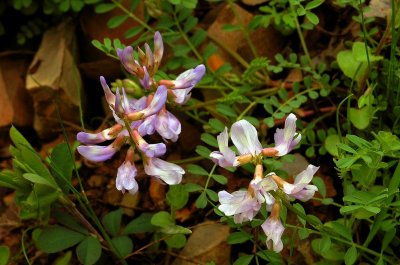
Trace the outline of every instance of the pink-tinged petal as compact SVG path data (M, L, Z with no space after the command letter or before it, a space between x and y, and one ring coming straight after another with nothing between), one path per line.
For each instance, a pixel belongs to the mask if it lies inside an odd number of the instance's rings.
M143 136L147 135L151 135L154 134L155 131L156 115L152 115L144 119L144 120L138 128L139 133Z
M144 168L147 175L153 176L158 178L162 180L166 183L170 185L173 185L178 184L182 181L182 176L185 172L181 167L172 163L162 160L158 158L148 158L146 162L144 164Z
M306 185L303 189L296 193L290 195L290 196L300 200L304 202L310 200L314 195L317 190L318 192L318 188L314 185Z
M174 85L173 89L191 89L201 80L205 73L205 67L202 63L196 67L197 68L187 70L181 74L173 81L172 81Z
M159 66L163 55L164 49L163 42L161 34L157 31L154 36L154 71L158 71L157 70Z
M151 84L151 80L149 74L147 70L147 67L143 67L144 74L143 79L141 79L139 80L142 86L147 90L150 88Z
M158 157L164 155L166 151L166 146L164 143L150 144L146 143L141 143L138 147L140 151L142 151L145 155L146 156L151 158L154 157Z
M275 155L277 156L281 156L285 155L289 152L300 142L301 138L301 134L296 133L296 122L297 118L293 113L289 114L285 121L285 125L284 129L277 129L275 134L274 135L275 144L275 148L279 152Z
M107 102L110 106L114 106L115 105L115 101L116 97L115 96L112 92L107 83L104 77L102 76L100 76L100 81L104 91L105 97Z
M262 146L258 139L257 131L256 131L255 127L245 120L241 120L234 123L231 128L231 137L232 141L237 148L241 155L247 154L256 155L260 154L262 150Z
M126 70L133 75L141 75L143 72L142 68L134 58L134 51L132 47L128 46L122 50L121 49L117 49L117 54L121 62Z
M225 127L224 131L220 133L217 137L218 144L219 148L220 151L215 151L210 154L210 156L214 163L218 164L220 166L225 168L234 166L235 159L236 155L234 151L233 151L229 148L228 143L229 138L227 128Z
M159 86L150 103L146 108L140 111L136 111L129 113L126 114L126 118L132 121L140 120L155 114L161 110L164 106L166 102L167 96L167 89L166 87L162 85L163 86Z
M129 193L134 194L138 191L138 184L135 178L137 174L136 166L129 161L125 161L118 169L116 181L116 186L117 190L124 192L128 189Z
M283 243L281 239L281 237L284 231L284 228L281 222L278 218L269 217L261 226L263 230L267 237L266 244L268 248L268 249L272 249L273 251L278 252L282 251L283 247Z
M310 183L315 173L318 171L319 167L313 166L315 165L310 164L307 168L296 176L294 181L294 185L295 185L301 189Z
M88 145L90 146L78 146L77 150L82 156L91 161L96 162L101 162L109 159L119 150L115 148L112 145L106 146Z
M221 205L217 208L220 210L227 216L234 216L234 222L237 223L243 223L241 222L252 220L259 210L260 210L261 204L256 198L252 197L248 191L236 191L231 194L225 191L220 191L218 194Z
M123 128L120 124L116 124L110 128L104 130L98 133L93 133L79 132L77 135L77 140L82 143L87 144L95 144L103 142L109 140L113 139L121 132Z
M174 97L173 101L177 104L179 105L183 105L184 104L190 99L191 93L190 94L191 89L178 89L174 90L171 90L172 94L173 92Z
M165 110L161 110L157 115L152 116L156 116L155 125L155 127L157 131L164 140L166 139L174 142L177 141L178 137L181 132L181 124L179 120L171 113L170 112Z
M153 72L154 64L154 58L153 53L150 48L148 44L146 42L145 44L145 48L146 60L145 64L150 71L152 75L156 74Z

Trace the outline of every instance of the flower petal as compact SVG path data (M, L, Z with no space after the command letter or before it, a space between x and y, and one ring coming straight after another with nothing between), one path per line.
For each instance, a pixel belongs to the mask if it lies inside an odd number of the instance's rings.
M150 144L146 143L148 142L142 142L138 147L146 156L151 158L154 157L158 157L164 155L166 151L166 146L164 143Z
M82 156L91 161L96 162L101 162L109 159L115 154L118 149L114 148L112 145L106 146L88 145L90 146L78 146L77 150Z
M144 115L144 117L147 117L156 113L159 112L161 108L165 105L167 97L167 88L164 86L162 85L158 87L156 92L151 102L148 106L148 107L144 109L141 111Z
M135 178L137 174L137 171L135 165L128 161L125 161L118 169L116 181L116 186L117 190L124 192L128 189L129 193L134 194L138 191L138 184Z
M236 155L234 151L233 151L229 148L228 143L229 138L227 128L225 127L224 131L220 133L217 137L218 144L219 148L220 151L215 151L210 154L210 156L214 163L218 164L220 166L225 168L234 166L235 159Z
M282 251L283 247L283 241L282 243L281 237L284 231L284 228L280 220L276 218L273 218L269 217L261 226L263 230L267 237L266 244L268 248L268 249L272 249L273 251L278 252Z
M111 106L115 106L115 101L116 97L115 96L112 92L107 83L104 77L102 76L100 76L100 81L103 88L103 89L107 103Z
M161 34L157 31L154 36L154 67L153 71L157 71L161 61L163 55L164 49L163 42Z
M277 156L281 156L285 155L289 152L300 142L301 138L301 134L296 134L296 120L297 120L296 116L292 113L290 114L289 114L285 121L285 125L284 129L277 129L275 135L274 133L275 147L278 151L279 152L275 155Z
M132 47L130 46L128 46L123 49L124 50L118 49L117 50L117 54L121 62L126 70L133 75L138 75L138 73L143 71L138 63L134 58L134 51Z
M234 144L237 148L241 155L246 154L258 155L262 151L262 147L260 141L259 143L257 132L254 126L249 123L249 122L245 120L241 120L234 123L231 128L231 138Z
M181 167L172 163L162 160L158 158L149 158L144 164L144 168L147 175L150 175L161 179L166 183L170 185L173 185L178 184L181 182L182 176L185 172Z
M77 135L77 140L82 143L85 144L95 144L103 142L109 140L114 139L117 135L117 134L121 132L123 127L121 125L117 124L112 127L104 130L98 133L93 133L79 132Z
M170 112L165 110L161 110L156 116L155 124L155 128L160 135L161 136L162 136L164 140L166 139L170 140L174 142L177 141L178 137L181 132L181 124L179 120L171 113Z

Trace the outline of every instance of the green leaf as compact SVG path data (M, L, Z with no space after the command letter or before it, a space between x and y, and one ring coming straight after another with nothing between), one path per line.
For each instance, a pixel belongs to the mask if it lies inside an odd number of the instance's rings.
M229 117L237 117L237 115L233 108L227 105L223 104L217 104L216 108L217 112L219 112L221 114L225 115Z
M0 265L7 265L10 257L10 252L8 247L6 246L0 246Z
M349 110L349 118L351 122L356 128L361 130L366 129L369 125L372 118L372 112L371 107L365 107L361 109L351 108Z
M312 181L315 186L317 186L318 190L318 191L321 195L323 197L327 196L326 195L326 187L324 181L319 177L314 177Z
M217 200L218 202L218 194L214 191L210 189L207 189L205 190L210 199L216 202Z
M345 51L340 51L337 55L337 61L340 69L343 71L344 75L358 82L360 82L361 78L363 78L365 72L366 72L368 65L365 63L360 62L355 59L353 55L353 52L349 50L343 50Z
M275 122L273 117L269 117L264 119L264 123L270 128L274 127L275 126Z
M249 263L253 260L254 256L255 255L242 255L244 256L240 256L233 264L234 265L246 265L251 264Z
M309 11L306 11L305 15L306 17L310 22L311 23L314 25L317 25L319 23L319 19L317 15Z
M191 234L192 232L191 230L185 227L178 225L170 225L170 226L162 228L161 231L162 233L169 234Z
M142 213L140 216L129 222L126 226L123 231L123 235L140 233L151 232L152 232L157 228L153 225L152 225L151 221L153 214L149 213Z
M79 232L86 235L89 235L89 232L77 221L78 220L73 217L65 212L61 211L55 211L53 214L59 224L77 232Z
M325 0L314 0L309 2L308 2L305 7L306 10L310 10L315 8L321 5L324 1Z
M186 34L187 33L193 29L197 24L198 22L198 18L194 16L189 16L185 23L184 22L184 26L183 30Z
M222 29L224 30L222 31L230 32L235 31L239 31L241 30L241 26L232 24L226 24L224 25L223 25Z
M105 13L110 11L116 7L116 5L112 3L104 3L97 5L95 8L95 12L101 14L101 13Z
M353 149L353 148L348 145L342 143L338 143L336 146L341 149L345 151L353 154L357 154L357 151Z
M340 143L340 137L336 134L331 134L333 135L329 135L325 138L324 145L327 151L333 156L338 157L338 153L337 144Z
M101 245L98 239L94 237L90 236L88 236L77 246L76 251L77 256L80 262L84 264L85 265L90 265L95 264L100 257L101 255L102 250L101 249Z
M239 232L235 232L229 235L227 239L227 243L230 244L238 244L243 243L251 239L253 237L249 234L241 231Z
M219 147L218 144L217 139L212 135L208 133L202 133L201 136L201 140L209 145L217 148Z
M86 236L85 235L63 227L58 226L54 226L42 230L37 241L37 244L40 249L47 253L56 253L71 247L82 241Z
M324 234L319 242L319 247L320 253L321 253L325 252L329 250L331 246L331 240L329 236L325 236Z
M183 208L187 203L189 198L189 194L188 192L183 185L179 184L175 185L170 185L167 193L166 196L168 203L168 204L176 210Z
M186 242L186 236L182 234L176 234L169 237L165 240L165 241L168 246L172 248L181 248L185 246Z
M126 15L117 15L119 16L115 16L108 20L107 25L107 27L111 29L115 28L119 26L126 21L126 19L130 16Z
M206 176L208 176L209 173L203 168L200 166L194 164L190 164L187 168L188 172L195 175Z
M219 183L223 185L227 184L228 181L226 177L222 175L214 174L210 176L212 177L212 178Z
M50 156L51 164L53 175L59 186L66 194L70 188L66 183L71 183L72 173L74 166L75 160L74 162L69 152L68 143L61 143L54 148Z
M124 257L130 254L133 250L133 243L131 239L127 236L119 236L111 239L112 242L115 247L118 251L121 256Z
M207 205L207 199L206 194L204 191L203 194L202 192L198 198L197 198L195 203L197 208L202 209L206 207Z
M24 173L23 176L25 179L31 181L32 183L36 183L44 185L51 187L55 189L57 189L57 184L51 181L36 174L30 173Z
M143 27L141 26L137 26L132 28L131 28L125 32L125 38L130 39L128 38L132 38L140 33L143 29Z
M167 227L173 225L175 225L175 223L173 219L169 213L165 211L160 211L152 216L151 220L151 224L155 226L162 227Z
M186 183L184 186L186 190L186 191L190 192L194 192L203 190L204 188L198 184L194 183Z
M209 122L208 122L210 126L218 132L220 132L224 131L225 126L224 123L223 124L220 120L213 118L209 119Z
M355 246L351 246L346 252L344 259L346 265L350 265L354 264L357 258L357 250Z
M300 228L298 231L298 233L300 240L303 240L309 237L310 233L307 228Z
M201 156L207 159L211 158L210 157L211 150L204 146L200 145L199 144L196 148L195 152Z
M110 234L110 235L115 236L117 235L120 229L122 216L123 212L122 208L117 209L119 210L112 211L103 216L102 221L103 224L106 229Z
M69 265L71 264L72 252L73 251L67 251L64 255L59 257L54 261L54 265Z

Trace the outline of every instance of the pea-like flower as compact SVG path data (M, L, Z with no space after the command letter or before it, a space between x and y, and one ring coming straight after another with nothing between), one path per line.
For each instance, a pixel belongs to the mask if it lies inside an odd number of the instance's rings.
M277 189L277 185L272 181L267 178L262 178L262 165L257 165L255 172L255 178L251 181L249 185L248 190L242 190L236 191L231 194L225 191L221 191L218 193L219 201L222 204L217 208L220 210L227 216L234 216L234 223L241 223L245 221L251 221L254 217L259 211L263 203L266 203L267 210L270 210L272 205L275 200L268 192Z
M281 239L281 237L284 231L284 227L281 222L279 215L279 211L280 205L279 203L275 203L272 210L270 215L266 220L261 226L263 230L267 237L266 244L268 249L272 249L273 251L278 252L282 251L283 247L283 243Z
M285 121L285 127L282 129L277 129L274 135L275 145L275 149L279 152L275 155L277 156L282 156L287 154L288 153L300 142L301 138L301 134L297 133L296 132L296 122L297 118L293 113L289 114Z
M146 158L144 162L144 168L147 175L153 176L164 181L166 183L170 185L173 185L178 184L181 182L182 176L185 172L181 167L177 165L163 160L158 158Z
M319 168L310 164L307 168L296 176L293 184L288 183L275 174L271 172L269 175L277 184L282 191L290 197L293 198L298 199L302 201L307 201L313 197L315 193L319 189L314 185L310 185L312 178Z
M127 152L126 158L124 162L118 169L116 181L116 189L125 192L127 189L129 193L134 194L138 191L139 187L137 182L135 178L137 174L137 170L133 162L133 157L134 153L132 148L129 148Z

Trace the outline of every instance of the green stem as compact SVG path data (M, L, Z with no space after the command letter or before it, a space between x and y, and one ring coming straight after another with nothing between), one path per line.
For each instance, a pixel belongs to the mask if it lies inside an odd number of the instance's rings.
M302 32L301 27L299 23L297 15L292 4L291 5L291 1L289 1L291 9L294 15L295 19L294 19L296 27L297 32L301 43L302 48L306 57L307 57L308 63L311 64L311 59L306 43Z
M146 23L142 20L136 16L126 8L120 2L115 0L111 0L115 5L125 13L132 19L138 23L143 27L150 31L153 31L153 29Z

